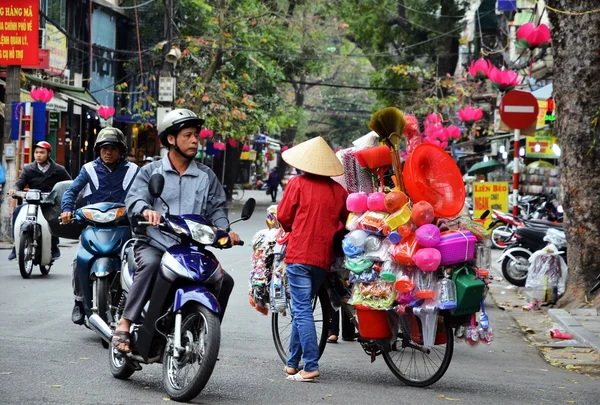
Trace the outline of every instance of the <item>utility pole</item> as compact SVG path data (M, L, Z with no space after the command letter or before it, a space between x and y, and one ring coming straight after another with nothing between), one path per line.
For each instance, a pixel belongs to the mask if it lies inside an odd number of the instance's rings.
M4 136L0 138L0 164L4 165L6 180L3 191L4 193L13 187L16 180L16 155L9 160L4 164L6 158L4 155L5 145L11 142L10 138L12 125L12 103L20 101L20 78L21 66L8 65L7 68L7 74L5 94L4 123ZM0 223L0 241L11 241L11 220L2 220ZM0 212L0 218L6 219L9 218L9 206L10 198L5 196L1 199Z
M165 43L163 47L163 61L162 68L159 74L159 88L158 101L159 105L156 116L157 120L157 125L161 123L162 118L172 109L172 104L174 99L175 87L175 80L173 77L174 63L169 61L167 57L172 48L173 36L173 24L176 0L163 0L164 10L164 31ZM165 90L172 89L170 93Z

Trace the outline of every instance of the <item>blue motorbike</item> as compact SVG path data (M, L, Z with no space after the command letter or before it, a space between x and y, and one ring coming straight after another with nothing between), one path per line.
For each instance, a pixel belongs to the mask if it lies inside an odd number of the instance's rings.
M81 231L80 243L82 248L78 252L76 259L78 272L77 276L84 298L84 306L89 325L89 317L95 314L108 324L116 324L115 313L119 302L115 302L116 292L120 290L120 284L119 277L121 265L121 252L127 241L131 239L131 231L124 204L102 202L85 206L76 210L74 216L75 221L87 227ZM102 339L103 346L108 348L108 343Z
M109 364L114 378L125 379L141 368L140 364L163 363L162 377L164 386L171 399L183 402L191 400L200 393L210 378L217 360L220 344L220 308L216 295L221 285L223 270L218 260L207 247L222 249L231 247L228 233L216 227L200 215L188 215L172 216L167 213L161 217L160 231L178 239L180 243L167 249L161 260L159 275L156 279L149 300L142 313L142 323L132 325L130 332L131 336L130 353L123 354L111 347L109 351ZM124 247L121 274L121 298L116 313L117 320L121 317L136 267L133 257L133 242ZM89 324L108 342L112 339L112 329L98 315L91 315ZM160 198L164 185L164 176L155 173L150 179L148 189L153 198ZM243 207L240 221L250 219L255 207L255 199L249 199ZM139 222L138 226L149 226L149 222Z

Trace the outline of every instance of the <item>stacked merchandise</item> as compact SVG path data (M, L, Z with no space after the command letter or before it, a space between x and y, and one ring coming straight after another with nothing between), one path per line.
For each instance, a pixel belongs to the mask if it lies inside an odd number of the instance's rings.
M528 167L525 172L521 177L519 189L521 193L532 195L538 194L555 195L559 195L560 177L560 169L553 167Z

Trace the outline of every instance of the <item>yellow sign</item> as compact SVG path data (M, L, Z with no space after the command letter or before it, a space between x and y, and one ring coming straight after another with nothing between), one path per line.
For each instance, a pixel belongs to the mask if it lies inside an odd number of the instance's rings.
M487 210L495 209L504 212L508 212L508 206L509 184L506 182L482 182L478 183L473 183L473 206L474 210L473 214L473 218L478 219ZM492 219L491 211L487 218L484 226L487 228Z
M531 158L538 158L557 159L558 157L553 153L552 147L556 142L556 137L552 133L544 131L539 131L533 136L526 138L526 157Z
M539 112L538 112L536 128L544 128L545 126L545 120L548 105L548 101L546 101L538 100Z
M46 23L46 47L49 51L49 68L45 70L50 74L55 75L61 75L64 71L67 65L67 58L68 54L67 45L67 37L53 25L49 23Z

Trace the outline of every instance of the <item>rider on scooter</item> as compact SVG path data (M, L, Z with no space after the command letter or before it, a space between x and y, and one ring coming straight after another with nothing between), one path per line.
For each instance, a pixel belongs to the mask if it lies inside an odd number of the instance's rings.
M62 197L62 210L61 219L62 223L70 223L79 194L83 191L81 206L102 202L124 203L126 195L139 169L137 165L128 161L125 157L127 152L127 147L123 133L118 128L108 127L102 129L98 134L94 147L94 151L99 157L93 161L85 164L77 177ZM76 324L83 325L85 312L83 305L84 298L77 277L76 255L73 261L73 277L72 281L75 298L75 303L72 313L72 321ZM81 245L77 248L81 250Z
M199 132L204 120L188 109L176 109L167 114L158 127L159 137L163 146L169 149L168 154L161 159L142 167L126 198L127 211L130 218L142 216L153 226L146 228L146 235L138 235L139 240L134 247L134 256L137 267L124 309L123 315L116 330L113 334L112 345L122 352L130 352L130 340L129 331L132 322L138 322L143 308L149 298L155 277L158 271L163 253L169 247L177 243L174 239L161 233L155 226L160 224L161 215L167 213L167 203L170 209L169 215L197 214L205 217L224 230L229 230L229 223L226 213L226 198L225 191L212 170L194 159L198 148ZM217 294L222 320L233 285L233 278L224 271L222 284ZM165 187L162 193L162 200L152 198L148 191L148 182L153 173L161 173L165 179ZM240 238L235 232L228 232L232 244L239 244Z
M35 144L34 157L36 161L24 167L13 189L8 192L11 196L17 191L21 191L27 186L31 189L36 189L42 192L50 192L56 183L72 179L63 166L56 163L50 158L52 151L52 147L47 141L42 141ZM58 247L59 238L52 236L52 258L57 259L60 255L60 251ZM20 210L25 204L15 207L13 214L13 240L14 238L14 224ZM7 259L12 260L16 258L15 246Z

